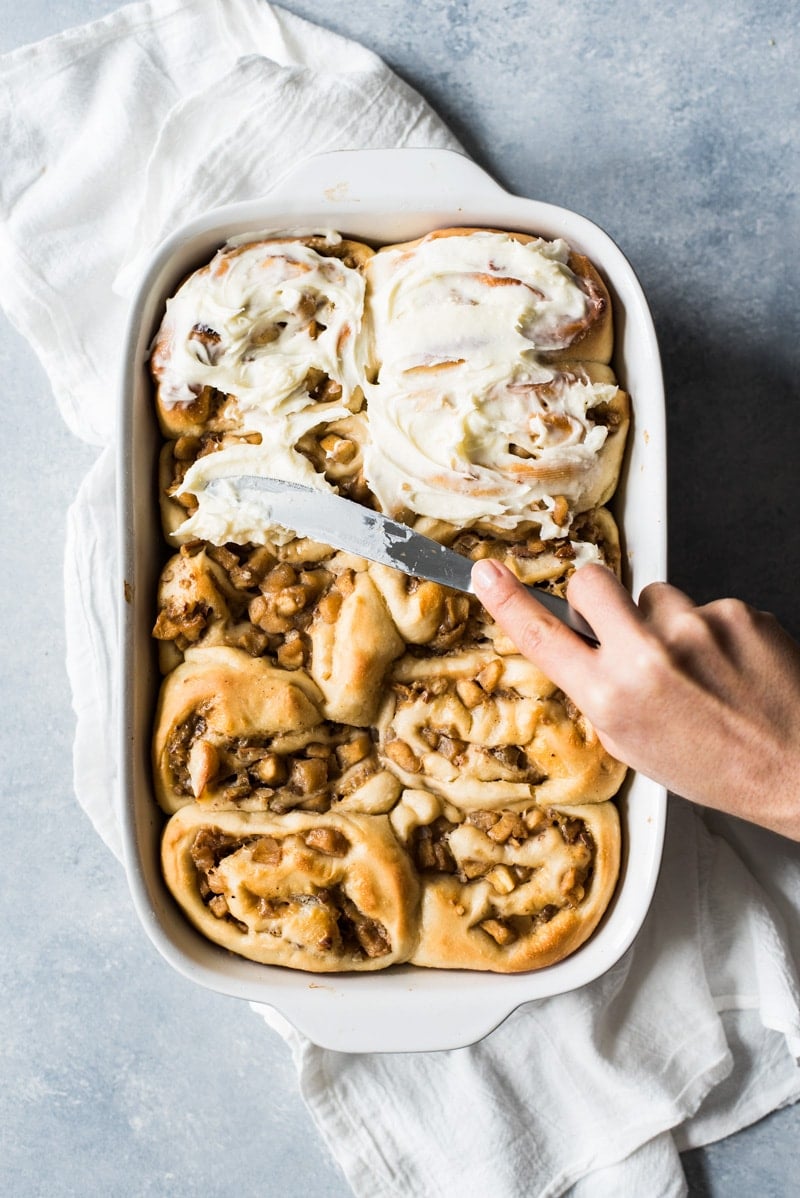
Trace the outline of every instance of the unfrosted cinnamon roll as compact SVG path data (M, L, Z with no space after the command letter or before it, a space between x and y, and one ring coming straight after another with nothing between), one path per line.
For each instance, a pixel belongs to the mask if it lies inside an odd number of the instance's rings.
M167 885L188 917L207 938L237 954L264 963L320 972L349 970L373 971L407 959L414 947L417 931L418 882L408 858L396 841L386 817L337 814L312 815L293 813L279 817L226 811L213 813L195 805L183 808L168 822L162 841L162 864Z
M325 719L321 691L303 670L285 671L235 648L188 649L183 662L163 681L156 714L153 753L156 796L164 810L171 813L194 801L207 808L284 812L298 808L307 811L327 811L332 806L378 814L389 810L401 787L392 773L381 767L369 730Z
M477 809L464 816L426 790L406 790L390 816L394 830L411 855L421 879L422 897L419 942L411 960L417 965L515 972L545 967L567 956L591 935L605 911L617 881L620 862L620 832L617 811L611 802L571 807L526 804L500 809Z
M407 655L393 665L386 699L378 719L381 759L406 787L428 789L462 810L497 809L510 803L577 804L601 802L614 796L623 779L626 769L606 752L589 722L579 713L570 700L519 654L500 656L493 649L481 648L432 660Z
M502 561L525 585L539 585L563 597L570 577L576 569L590 563L603 564L620 576L621 556L619 530L608 508L596 508L575 515L570 521L568 534L555 538L545 538L540 523L532 519L519 525L512 531L494 527L489 520L480 521L474 528L462 530L444 521L419 519L412 523L415 529L474 561L489 557Z

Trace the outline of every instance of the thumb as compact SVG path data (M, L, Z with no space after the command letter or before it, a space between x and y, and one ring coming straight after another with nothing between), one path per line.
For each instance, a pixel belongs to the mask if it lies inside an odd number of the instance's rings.
M537 601L529 589L523 586L504 565L488 558L476 562L472 570L472 582L477 597L522 654L546 674L556 686L574 695L573 682L596 663L595 651Z

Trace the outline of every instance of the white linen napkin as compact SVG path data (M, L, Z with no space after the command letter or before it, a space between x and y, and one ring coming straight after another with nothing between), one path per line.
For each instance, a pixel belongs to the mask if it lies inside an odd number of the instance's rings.
M0 303L47 369L61 413L75 435L103 448L69 512L65 568L67 662L77 719L73 773L78 800L110 848L120 856L113 726L118 684L115 602L114 391L126 302L123 294L162 235L196 213L226 201L259 196L296 160L325 149L409 145L457 148L453 138L422 100L368 51L258 0L154 0L0 58ZM271 1010L256 1008L291 1044L302 1092L324 1137L357 1195L472 1195L595 1198L620 1194L677 1195L686 1192L677 1151L725 1136L800 1095L800 985L800 886L795 848L777 837L717 816L711 832L694 809L676 799L671 807L664 863L654 904L636 944L608 974L577 992L524 1006L479 1045L448 1053L346 1056L314 1047Z

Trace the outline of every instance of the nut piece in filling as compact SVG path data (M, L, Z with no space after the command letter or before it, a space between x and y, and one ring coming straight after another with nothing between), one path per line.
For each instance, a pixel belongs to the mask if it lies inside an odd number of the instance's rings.
M382 767L369 730L324 719L320 691L303 670L285 671L235 648L188 649L184 662L168 675L161 688L154 741L154 763L157 798L169 814L195 801L207 808L267 811L281 814L297 808L324 813L333 806L375 814L389 810L401 788L398 779Z
M423 892L420 943L412 959L418 965L516 972L542 967L564 958L591 935L606 908L619 874L620 836L618 813L612 802L571 807L524 805L498 810L478 809L465 816L424 791L406 791L390 817L400 839L406 844L422 879Z
M228 812L210 813L193 804L174 815L165 829L162 846L162 864L167 885L189 918L208 938L242 956L265 963L323 972L343 970L374 971L408 958L413 950L417 928L418 882L407 855L401 850L385 816L287 814L278 819L269 815Z

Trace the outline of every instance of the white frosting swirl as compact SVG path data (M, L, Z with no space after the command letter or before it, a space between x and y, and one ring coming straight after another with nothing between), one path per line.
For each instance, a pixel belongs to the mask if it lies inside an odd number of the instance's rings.
M504 233L479 231L457 236L430 236L415 246L384 251L369 260L367 296L362 273L287 236L228 249L187 280L169 304L153 357L162 405L190 403L205 385L234 396L247 433L261 433L261 444L234 443L199 459L187 472L181 490L196 495L199 505L178 533L219 543L282 537L268 522L267 502L252 490L237 500L223 488L205 489L210 479L257 473L331 490L330 485L295 446L310 428L347 417L366 394L369 435L364 454L364 477L387 514L413 513L464 527L487 521L507 531L534 519L545 539L565 536L573 514L593 504L609 429L589 416L590 409L612 401L618 390L614 383L594 381L582 366L559 371L541 357L567 343L590 310L592 301L568 265L569 247L562 241L520 241ZM342 387L335 402L321 402L309 395L308 376L315 369ZM376 382L367 382L366 363L371 355L380 365ZM324 234L334 244L339 234Z
M362 274L335 257L326 257L301 241L280 238L220 251L208 266L191 275L167 304L167 312L154 346L153 367L159 382L159 399L164 408L191 403L205 385L236 396L240 412L264 411L279 413L297 411L313 402L305 383L311 370L322 372L341 386L343 404L359 406L352 394L362 381L361 338L365 286ZM338 234L324 235L331 245L341 241Z
M395 514L405 510L467 526L486 519L507 530L532 517L540 521L544 538L562 535L569 524L554 522L555 496L564 495L572 511L582 510L601 466L598 458L609 433L589 418L588 410L616 395L616 385L592 382L583 369L560 374L538 356L568 344L577 323L586 317L590 302L567 263L569 251L564 241L522 243L506 234L480 231L458 236L428 237L412 248L384 251L369 262L368 310L379 368L377 383L367 388L371 440L365 454L365 475L384 510Z
M556 495L566 497L571 513L582 509L600 467L598 455L607 437L607 429L589 420L586 410L615 396L616 385L593 383L583 374L556 374L546 367L480 390L460 365L438 373L428 388L410 392L380 384L368 390L370 440L365 451L365 475L383 510L394 515L403 509L466 527L489 518L498 528L512 529L525 520L539 520L544 538L562 536L568 525L553 522ZM539 396L543 390L551 397L544 408Z
M368 311L383 379L400 377L410 368L466 360L472 373L494 377L497 370L530 357L531 352L564 348L574 334L574 324L587 316L588 300L567 263L570 249L562 239L549 242L536 238L524 244L504 233L480 231L458 236L427 236L416 247L382 251L369 262Z

